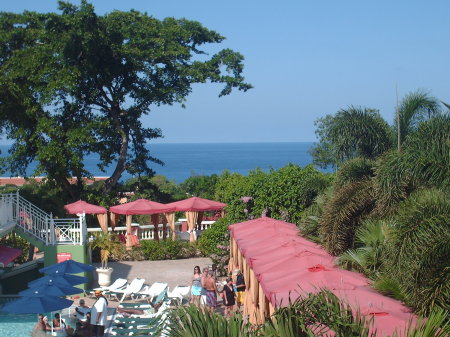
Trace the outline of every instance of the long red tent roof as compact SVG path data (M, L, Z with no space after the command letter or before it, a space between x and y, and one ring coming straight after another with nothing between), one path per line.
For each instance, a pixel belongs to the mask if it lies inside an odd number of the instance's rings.
M375 291L369 286L370 282L366 277L358 273L340 269L335 264L335 257L331 256L320 246L300 236L297 227L293 224L266 217L247 221L229 226L231 234L236 242L241 253L255 273L256 277L269 301L276 307L285 306L290 302L301 296L316 292L321 288L328 288L341 299L349 304L354 310L359 309L361 314L375 317L375 327L378 332L378 336L386 336L392 334L395 329L400 333L413 317L408 308L398 301L380 294Z

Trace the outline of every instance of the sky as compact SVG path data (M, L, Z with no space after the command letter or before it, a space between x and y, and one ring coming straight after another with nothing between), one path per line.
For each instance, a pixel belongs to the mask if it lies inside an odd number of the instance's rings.
M397 101L410 92L421 89L443 101L450 102L450 22L447 17L450 12L450 0L421 1L409 0L348 1L294 0L267 1L245 0L212 1L200 0L93 0L93 4L100 15L116 10L138 10L160 19L171 17L195 20L226 37L225 41L209 50L213 53L223 48L230 48L244 55L244 76L255 88L246 92L235 91L228 96L218 98L221 86L209 84L196 85L187 99L186 108L176 105L153 108L143 120L144 126L162 129L165 138L151 141L155 143L217 143L240 142L308 142L316 140L314 122L319 118L352 105L379 109L380 113L391 124L393 120ZM27 10L42 12L57 11L57 0L1 0L0 11L20 12ZM68 1L78 5L78 1Z

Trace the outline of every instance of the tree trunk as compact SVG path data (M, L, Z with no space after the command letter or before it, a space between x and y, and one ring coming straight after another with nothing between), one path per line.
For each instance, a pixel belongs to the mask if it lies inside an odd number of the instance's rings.
M122 128L118 127L119 131L122 135L122 142L120 150L119 158L115 169L113 173L105 182L103 189L103 193L109 193L116 185L122 174L126 168L126 163L128 148L128 143L129 141L128 137L128 133L123 130Z

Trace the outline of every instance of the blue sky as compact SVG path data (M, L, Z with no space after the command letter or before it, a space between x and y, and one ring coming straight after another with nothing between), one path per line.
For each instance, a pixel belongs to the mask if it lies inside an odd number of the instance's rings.
M386 121L393 122L396 101L396 86L400 99L412 90L423 89L442 100L450 103L450 22L447 17L450 12L450 1L417 1L413 0L389 1L323 1L283 0L279 1L231 0L220 2L199 0L125 0L94 0L93 4L100 15L115 9L122 10L136 9L160 19L169 16L196 20L228 38L220 45L210 49L212 53L222 48L230 48L245 55L245 77L255 88L246 93L236 92L218 99L220 87L208 84L196 86L187 100L187 109L178 106L154 107L144 121L145 125L161 128L165 138L154 142L173 143L241 142L282 142L315 141L314 120L350 105L359 105L379 109ZM0 10L18 12L29 10L44 12L56 11L57 2L52 0L16 0L0 3Z

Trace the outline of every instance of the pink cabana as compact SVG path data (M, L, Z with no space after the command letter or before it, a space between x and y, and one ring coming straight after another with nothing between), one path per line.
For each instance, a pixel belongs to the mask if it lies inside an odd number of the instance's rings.
M69 214L96 214L102 231L106 233L108 231L107 218L107 209L101 206L91 204L82 200L80 200L73 203L68 204L64 206L65 211Z
M127 249L131 249L133 244L131 223L132 221L132 215L141 215L150 214L154 228L154 239L159 240L158 228L159 222L159 214L164 212L167 208L168 209L166 205L157 202L151 201L144 199L139 199L132 202L127 203L110 207L110 212L114 214L125 215L126 217L127 236L126 241L127 245Z
M382 295L370 288L370 281L361 274L341 269L335 265L335 257L331 256L320 246L300 236L297 227L293 224L269 218L263 218L247 221L229 226L231 234L230 241L230 259L229 268L243 267L248 293L244 305L244 313L254 313L253 317L248 317L252 323L263 323L276 308L288 305L290 301L294 301L300 296L306 296L310 293L314 293L323 288L327 288L348 304L355 310L360 310L362 315L374 317L374 327L377 331L377 336L389 336L396 330L401 333L410 320L414 320L415 316L410 313L408 308L398 301Z
M164 212L167 216L174 212L186 212L186 216L188 224L190 235L190 240L191 242L195 241L194 232L195 226L201 223L203 216L203 212L208 211L221 210L226 207L225 203L214 201L197 197L191 197L191 198L170 203L166 205L167 209ZM174 217L170 223L172 234L172 239L175 239Z

